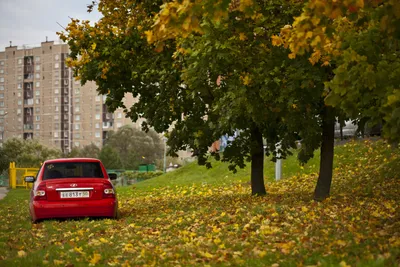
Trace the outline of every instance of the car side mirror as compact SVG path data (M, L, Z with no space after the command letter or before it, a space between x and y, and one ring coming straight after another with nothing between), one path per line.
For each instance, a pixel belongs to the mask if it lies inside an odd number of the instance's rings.
M108 173L108 175L111 181L112 180L116 180L117 178L117 174L113 173Z
M25 182L30 183L36 182L35 181L35 177L33 176L27 176L24 178Z

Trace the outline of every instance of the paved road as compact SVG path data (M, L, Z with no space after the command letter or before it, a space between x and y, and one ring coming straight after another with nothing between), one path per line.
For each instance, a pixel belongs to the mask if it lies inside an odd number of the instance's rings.
M4 198L6 195L8 191L6 187L0 187L0 200Z

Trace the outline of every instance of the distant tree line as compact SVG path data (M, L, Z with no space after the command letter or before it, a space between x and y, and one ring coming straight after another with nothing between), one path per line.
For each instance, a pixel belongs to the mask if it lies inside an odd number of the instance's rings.
M0 174L8 168L10 162L16 162L17 167L39 167L42 162L48 159L64 157L72 158L73 157L99 158L108 169L125 169L136 170L142 164L158 163L160 169L160 165L164 151L164 147L160 136L152 130L146 132L125 125L116 131L110 131L101 149L93 143L89 145L79 148L74 147L71 152L65 155L60 150L47 147L41 144L36 140L24 140L20 138L13 138L6 141L0 149Z

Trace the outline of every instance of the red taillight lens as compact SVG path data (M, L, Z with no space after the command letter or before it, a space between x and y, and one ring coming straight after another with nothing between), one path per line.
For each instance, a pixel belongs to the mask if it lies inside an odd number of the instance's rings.
M111 184L104 184L103 187L103 198L115 198L115 193L114 189Z
M36 189L35 191L34 189L34 200L45 200L47 199L46 192L46 183L41 183Z

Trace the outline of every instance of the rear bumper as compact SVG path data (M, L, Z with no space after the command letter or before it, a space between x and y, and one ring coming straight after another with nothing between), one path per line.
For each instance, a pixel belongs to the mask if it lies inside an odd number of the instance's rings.
M82 217L115 217L117 213L117 199L101 199L103 200L81 201L76 201L72 203L64 202L55 202L40 200L42 201L33 201L30 208L33 220L43 219L50 218L59 218Z

